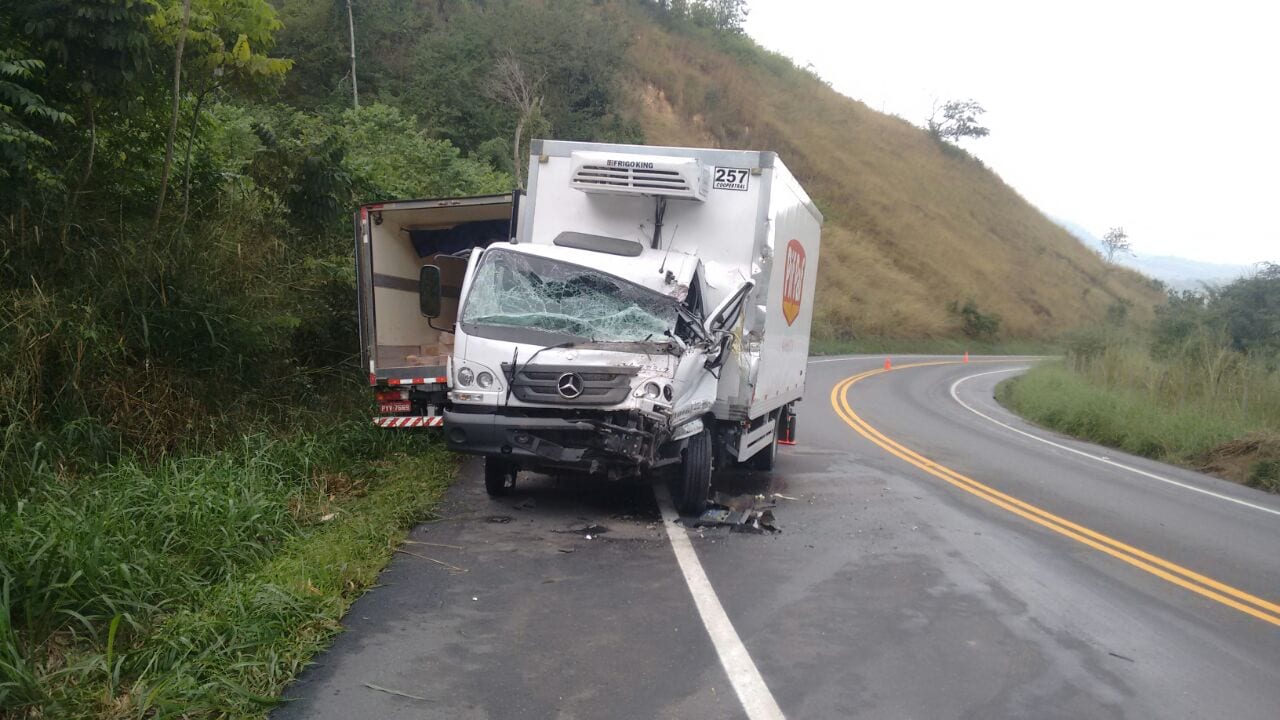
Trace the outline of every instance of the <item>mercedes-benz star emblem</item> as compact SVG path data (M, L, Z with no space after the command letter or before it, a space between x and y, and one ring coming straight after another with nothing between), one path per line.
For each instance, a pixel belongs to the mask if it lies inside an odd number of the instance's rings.
M573 399L581 395L583 388L583 380L581 376L571 372L562 374L557 381L557 389L560 395L567 399Z

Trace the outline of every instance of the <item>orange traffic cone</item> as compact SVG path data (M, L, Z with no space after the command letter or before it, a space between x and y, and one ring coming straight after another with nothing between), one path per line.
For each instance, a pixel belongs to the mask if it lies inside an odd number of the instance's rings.
M967 364L969 361L969 353L965 350L963 359L963 363Z
M884 363L884 370L891 370L892 368L891 361L890 357L886 356Z
M778 441L782 445L794 446L796 444L794 435L795 431L796 417L794 413L789 412L784 414L783 419L782 431Z

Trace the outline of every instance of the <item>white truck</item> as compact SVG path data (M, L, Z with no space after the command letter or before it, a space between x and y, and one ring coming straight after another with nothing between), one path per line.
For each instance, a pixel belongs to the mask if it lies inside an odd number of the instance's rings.
M388 428L441 424L452 449L484 456L486 489L495 496L508 492L520 471L579 472L614 480L672 478L677 508L689 514L704 508L714 470L734 461L769 470L804 389L822 216L784 164L771 152L533 141L527 194L373 204L361 207L355 224L363 360L379 402L378 424Z

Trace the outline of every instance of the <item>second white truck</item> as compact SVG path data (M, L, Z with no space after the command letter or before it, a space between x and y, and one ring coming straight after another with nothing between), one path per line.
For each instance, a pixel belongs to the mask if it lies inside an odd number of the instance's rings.
M383 204L363 207L356 223L363 355L382 410L378 424L399 427L440 423L452 449L485 457L486 490L497 496L510 490L520 470L587 473L610 481L669 476L677 508L691 514L704 508L714 470L734 461L771 469L780 435L794 422L794 403L803 395L820 241L821 214L775 153L766 152L534 141L527 194Z

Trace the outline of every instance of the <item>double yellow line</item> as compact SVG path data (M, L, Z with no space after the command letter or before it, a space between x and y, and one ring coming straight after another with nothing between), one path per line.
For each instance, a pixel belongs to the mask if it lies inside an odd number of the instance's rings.
M836 384L831 393L831 404L836 413L858 433L890 454L968 493L1054 532L1072 539L1176 585L1274 625L1280 627L1280 606L1146 552L1013 497L937 463L892 440L865 421L852 409L847 396L851 387L862 380L891 371L883 369L875 369L847 378ZM956 364L956 361L932 361L899 366L896 370L936 365Z

